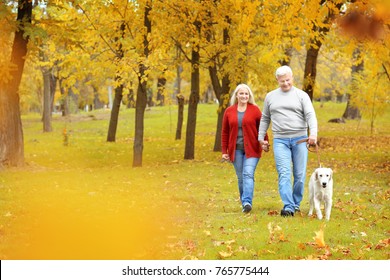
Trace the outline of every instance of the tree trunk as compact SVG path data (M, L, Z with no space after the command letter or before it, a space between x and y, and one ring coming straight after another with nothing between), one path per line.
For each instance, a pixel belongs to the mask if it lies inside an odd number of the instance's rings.
M52 132L52 123L51 125L54 99L56 80L55 76L52 73L53 69L45 66L41 68L43 79L43 108L42 112L43 132ZM46 64L48 62L48 58L44 51L40 51L40 60ZM40 46L45 48L45 45Z
M222 86L218 78L217 69L215 65L209 68L210 79L211 79L214 91L216 96L219 101L218 115L216 131L213 151L222 151L221 142L222 122L224 113L229 104L230 90L230 82L229 78L227 74L222 78Z
M184 109L185 97L180 94L179 94L175 97L177 98L178 106L178 118L176 131L176 135L175 140L180 140L181 138L182 130L182 126L184 118Z
M347 95L347 99L348 99L346 108L343 114L342 119L347 119L352 120L357 119L358 121L361 117L361 115L359 109L351 104L350 99L351 97L348 93Z
M152 89L149 87L147 87L147 94L146 92L147 98L147 103L148 107L152 107L154 106L153 93Z
M213 151L217 152L222 151L221 142L222 122L224 113L226 109L229 105L230 89L230 80L228 74L224 74L220 83L218 76L217 62L216 62L218 58L216 57L212 66L209 66L209 73L212 85L216 96L219 102L218 114L216 131ZM223 44L227 46L230 42L229 30L226 27L223 31ZM225 64L226 58L222 59L222 64ZM228 17L227 21L230 25L230 20Z
M100 109L104 108L104 104L101 100L99 96L98 88L95 86L93 86L94 95L93 104L94 109Z
M322 22L317 25L312 26L313 32L317 32L319 35L309 41L309 47L307 53L304 74L304 80L303 89L309 96L312 101L314 94L314 89L316 77L316 68L318 56L322 43L323 39L329 31L333 19L336 14L338 14L344 3L340 2L335 4L336 10L329 9L327 15L323 18ZM326 0L320 0L319 5L319 9L326 4Z
M25 61L25 57L27 53L27 46L29 38L25 33L25 25L31 23L32 13L32 1L24 0L19 0L18 7L17 21L19 25L19 29L15 33L11 57L11 64L16 65L15 70L10 72L12 78L9 83L0 85L0 165L19 166L24 164L24 151L23 132L20 112L19 95L19 87L23 72Z
M133 151L133 167L142 167L143 144L144 124L144 114L147 102L147 80L146 67L142 62L139 67L139 77L138 75L139 82L137 91L137 95L135 117L135 133ZM148 36L151 32L151 22L149 18L149 15L152 9L148 0L145 7L144 16L144 27L146 28L146 32L144 35L144 40L143 44L144 54L145 59L147 59L149 55L149 45Z
M201 98L201 102L204 102L202 103L207 104L213 100L213 89L211 84L209 84L206 89L205 89L203 93L203 97Z
M310 47L307 51L305 67L304 74L304 78L303 91L305 91L309 96L312 101L313 99L315 82L317 71L316 73L316 68L319 51L322 44L320 41L316 40L315 41L310 43Z
M50 71L50 104L51 112L53 112L54 108L54 102L56 89L57 83L58 78L54 74L53 67Z
M183 116L185 99L183 95L181 93L181 73L183 69L181 65L178 65L176 69L176 73L177 75L174 87L175 89L175 94L177 99L178 109L178 118L176 130L176 135L175 140L179 140L181 139L182 129L183 122L184 116ZM180 58L180 53L178 50L177 57L178 58Z
M121 81L121 77L117 74L115 78L115 84L117 85L115 88L115 95L111 112L109 127L107 138L107 142L115 142L116 138L116 133L119 115L120 107L122 101L123 95L123 85ZM118 49L116 57L116 61L117 63L124 58L124 54L121 42L119 43ZM125 28L125 24L123 22L120 26L120 36L123 40ZM120 40L117 36L116 41Z
M107 138L107 142L115 142L116 140L116 132L118 123L120 107L122 101L123 95L123 85L121 84L118 86L116 86L115 91L115 95L113 103L113 107L112 107L110 119L108 133ZM116 80L121 78L117 77L116 76Z
M62 79L59 79L59 87L61 95L60 105L60 109L62 114L62 117L68 116L69 114L69 110L67 101L67 97L65 89L62 84Z
M66 98L67 110L68 110L67 115L79 113L79 95L75 94L71 86L70 88L69 86L68 91Z
M357 64L353 64L352 69L352 81L351 90L355 93L359 91L355 78L355 76L364 70L364 62L362 58L361 60L361 52L359 48L356 48L353 54L355 62L356 60L359 61ZM352 95L348 94L347 95L347 105L344 113L342 117L344 119L359 119L361 118L361 114L358 107L352 105L350 101Z
M42 119L43 123L43 132L51 132L52 130L52 126L51 122L52 112L51 91L51 69L44 67L42 70L44 86L43 108L43 115Z
M192 68L191 79L191 91L189 99L188 115L187 122L186 136L185 151L184 159L194 159L195 145L195 137L197 114L197 107L199 102L200 96L200 79L199 68L200 56L198 51L194 47L192 50L191 64Z
M24 157L23 134L20 112L19 103L19 96L15 94L11 94L9 89L3 90L0 86L0 166L20 166L24 164Z
M142 167L143 152L144 120L144 115L147 102L147 91L146 89L147 85L146 81L141 82L142 78L140 80L137 91L136 107L135 112L135 133L133 151L133 167ZM140 75L144 76L144 70L142 70Z
M165 100L165 94L164 96L165 91L166 79L164 76L160 76L157 81L157 105L160 106L164 106Z
M293 47L289 47L284 50L285 55L284 58L279 61L279 64L283 66L284 65L285 65L289 66L290 64L293 53Z
M228 107L230 94L230 84L226 85L224 90L220 97L219 102L217 125L215 138L213 151L218 152L222 151L221 143L222 139L221 138L223 117L227 107Z
M131 87L129 90L129 92L127 96L127 108L135 108L134 92L133 88Z

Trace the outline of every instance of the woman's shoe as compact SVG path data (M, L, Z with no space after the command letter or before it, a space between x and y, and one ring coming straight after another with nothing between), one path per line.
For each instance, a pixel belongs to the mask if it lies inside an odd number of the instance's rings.
M247 213L248 213L252 210L252 206L248 203L249 204L245 204L243 207L243 208L242 212Z

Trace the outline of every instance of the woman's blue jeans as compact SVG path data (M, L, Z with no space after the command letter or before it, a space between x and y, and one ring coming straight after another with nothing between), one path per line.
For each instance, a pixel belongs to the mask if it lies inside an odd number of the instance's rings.
M241 203L242 203L242 207L249 203L252 206L253 195L254 191L254 173L257 165L259 161L259 158L250 157L252 158L246 158L244 150L236 150L235 155L235 159L233 163L236 173L238 181L238 185Z
M299 209L303 197L306 174L308 151L306 146L306 142L295 144L302 139L307 138L307 136L300 136L302 137L290 138L274 138L273 148L276 167L278 174L278 183L280 196L284 205L283 209L294 213L295 209ZM291 172L294 179L292 186L291 181Z

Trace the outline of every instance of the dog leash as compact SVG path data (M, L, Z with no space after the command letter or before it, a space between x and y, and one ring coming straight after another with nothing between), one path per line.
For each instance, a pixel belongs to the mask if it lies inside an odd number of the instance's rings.
M317 154L317 158L318 164L321 169L322 166L320 160L320 158L319 147L317 143L314 144L316 145L310 145L308 142L308 138L304 138L306 139L302 139L298 141L297 140L297 144L300 144L305 142L307 143L306 146L308 150L308 151L313 152L315 152ZM311 146L315 146L315 151L311 150L310 148Z

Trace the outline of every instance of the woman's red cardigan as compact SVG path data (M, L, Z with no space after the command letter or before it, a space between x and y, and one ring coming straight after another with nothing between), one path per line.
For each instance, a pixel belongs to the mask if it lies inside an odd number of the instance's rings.
M248 103L242 122L242 127L244 140L244 144L245 154L247 158L253 157L260 158L262 153L261 147L258 141L258 131L261 117L262 113L261 112L257 105L252 104ZM238 134L238 116L237 109L238 105L236 104L227 108L224 114L222 125L222 154L228 154L232 163L234 160L235 153L236 147L236 142ZM266 135L264 140L268 140L268 135Z

